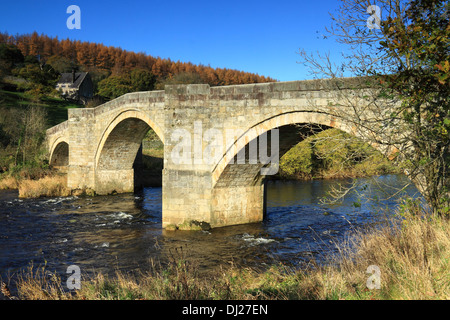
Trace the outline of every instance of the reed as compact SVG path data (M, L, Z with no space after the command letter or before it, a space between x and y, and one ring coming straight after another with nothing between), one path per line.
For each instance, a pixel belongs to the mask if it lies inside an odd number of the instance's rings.
M305 277L303 293L314 292L313 299L389 299L400 300L423 299L450 299L450 221L447 217L431 216L424 216L408 213L403 218L401 225L394 227L387 225L381 228L373 229L368 232L357 232L347 243L340 246L340 253L336 264L321 268ZM380 272L380 289L370 289L367 283L372 274L368 272L369 266L376 266Z
M19 180L13 176L8 176L1 179L0 180L0 190L14 189L18 189L19 184Z
M52 175L37 180L33 180L25 179L21 180L18 187L19 191L19 198L35 198L42 197L69 196L71 193L67 186L67 177L63 175Z
M18 294L20 298L26 297L27 300L66 300L71 298L71 294L64 290L60 276L47 270L46 266L34 267L32 263L30 266L18 274L17 289ZM10 296L9 299L13 299L17 297Z

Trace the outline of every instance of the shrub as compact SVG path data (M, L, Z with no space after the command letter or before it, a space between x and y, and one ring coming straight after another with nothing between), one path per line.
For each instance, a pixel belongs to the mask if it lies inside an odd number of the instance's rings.
M325 178L338 177L348 177L367 176L379 174L396 173L401 171L396 167L378 151L369 145L350 135L337 129L328 129L307 138L299 143L282 156L280 160L280 177L288 179L308 178L321 177Z

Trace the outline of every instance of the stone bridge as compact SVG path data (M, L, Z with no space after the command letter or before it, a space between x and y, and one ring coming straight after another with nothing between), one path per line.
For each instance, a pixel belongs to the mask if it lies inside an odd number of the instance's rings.
M203 84L166 86L165 90L129 93L95 108L68 109L68 120L47 130L47 140L50 156L49 161L52 166L66 168L68 187L73 190L93 189L97 194L132 192L139 181L139 173L134 170L133 165L140 154L141 142L151 127L164 144L164 166L162 174L162 223L164 227L194 220L207 222L214 227L262 221L265 209L264 175L276 166L278 157L302 139L301 130L334 127L364 139L370 129L363 124L379 109L370 108L369 103L355 94L356 78L349 78L337 85L329 80L315 80L211 87ZM267 138L267 148L260 142ZM307 124L300 129L299 124Z

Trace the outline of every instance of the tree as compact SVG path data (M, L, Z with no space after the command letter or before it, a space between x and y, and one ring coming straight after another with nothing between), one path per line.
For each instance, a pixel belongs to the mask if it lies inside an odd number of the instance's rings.
M43 48L43 44L40 40L40 38L36 31L32 33L31 37L30 35L29 48L29 55L37 56L41 54L42 54Z
M123 75L122 76L116 75L117 76L112 75L112 76L102 80L98 83L98 94L103 97L107 98L112 99L116 98L122 95L134 91L130 81L129 76Z
M328 54L308 55L304 50L300 51L303 62L310 66L317 77L328 77L335 81L338 89L344 75L361 76L356 79L354 88L351 92L342 90L339 98L341 102L347 99L352 115L337 111L336 115L363 128L361 135L390 151L396 150L404 170L422 193L434 212L445 213L450 212L450 178L449 174L450 160L450 139L449 74L450 50L449 41L450 29L448 0L430 0L396 1L386 0L378 1L376 6L371 1L357 0L342 0L338 15L332 15L332 27L327 29L328 35L335 37L339 43L349 46L351 52L344 55L345 60L341 65L333 64ZM356 111L355 105L363 101L368 102L362 110Z
M46 64L50 65L56 72L61 73L66 73L71 72L73 68L79 69L78 68L80 67L77 65L72 61L62 56L54 55L47 59Z
M24 57L23 55L17 47L13 45L1 44L0 45L0 68L6 73L10 73L12 69L18 65L19 64L24 62Z
M45 139L45 131L47 127L47 114L45 108L36 106L29 106L26 108L9 108L4 107L0 109L2 116L0 120L0 141L3 145L6 153L9 153L14 161L14 165L29 163L34 161L38 161L42 151L43 142Z
M393 73L387 75L377 72L373 73L380 78L389 93L393 93L401 98L402 103L397 112L407 124L412 134L410 140L413 146L411 157L410 176L415 178L428 202L434 209L450 213L450 35L449 2L441 0L416 0L411 2L402 16L388 17L383 23L383 32L386 36L385 40L380 42L381 49L385 51L389 57L401 57L393 69Z
M97 60L98 66L99 68L107 70L111 68L112 64L109 50L108 49L106 46L100 46L100 49L97 56Z
M109 77L100 81L98 84L98 94L101 96L112 99L116 98L122 95L130 92L143 91L148 91L153 90L155 82L155 78L151 72L145 70L139 69L133 69L130 73L126 73L119 75L112 75Z
M172 76L174 77L166 82L168 84L200 84L205 83L205 82L200 75L201 74L190 72L182 72Z
M116 76L124 73L128 73L135 69L142 69L150 72L156 77L160 84L168 79L172 79L176 75L180 73L197 74L203 81L212 85L247 83L251 78L251 82L265 82L274 81L273 79L234 70L229 70L228 81L225 81L225 75L226 69L219 70L211 68L210 66L198 65L188 62L173 61L157 57L153 57L141 52L137 53L124 50L119 47L107 47L102 44L84 42L67 39L61 40L44 35L39 35L35 32L30 34L11 36L6 33L0 33L0 43L16 45L25 57L30 55L35 57L40 56L42 63L51 57L60 57L79 65L80 69L85 69L98 68Z
M47 36L42 36L43 40L41 40L43 43L42 50L43 50L41 54L44 58L47 58L53 55L53 45L52 40L51 38Z
M39 156L40 149L45 139L45 130L47 127L47 114L46 110L42 107L33 106L29 106L26 111L24 116L21 121L23 128L23 141L21 146L22 148L22 163L38 160L35 158Z
M155 83L156 79L154 75L150 72L146 70L140 69L135 69L131 71L130 76L130 83L133 91L148 91L153 90Z
M24 66L13 69L13 74L29 81L19 85L23 89L37 101L51 94L55 94L56 92L55 87L59 74L51 65L39 62L35 56L26 56Z
M63 56L68 59L75 62L77 57L77 54L75 42L74 42L69 39L65 39L60 42L61 50Z
M80 65L84 65L88 66L92 65L91 62L91 60L89 48L89 43L85 42L80 42L78 41L76 45L76 54L77 60Z
M49 65L40 65L36 63L28 63L23 67L17 70L16 74L21 77L30 81L35 84L39 84L45 86L54 87L58 78L58 73Z

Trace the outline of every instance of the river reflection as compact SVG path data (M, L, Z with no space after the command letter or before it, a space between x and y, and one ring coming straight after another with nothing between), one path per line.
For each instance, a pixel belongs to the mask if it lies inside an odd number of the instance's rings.
M43 199L18 199L16 192L0 192L0 271L3 278L28 266L32 260L35 266L46 264L50 270L55 270L64 274L68 265L76 264L86 273L97 272L112 273L119 269L128 271L139 270L144 271L149 268L151 259L165 263L172 257L184 257L196 263L202 271L216 270L219 266L232 264L244 266L259 267L279 262L300 266L314 258L318 261L335 251L335 243L343 239L349 231L381 219L383 210L388 208L391 213L398 204L399 195L387 200L383 200L394 193L387 188L375 188L380 182L401 188L408 180L402 175L381 176L375 181L368 179L359 179L360 186L356 192L349 193L343 201L333 205L320 205L320 199L337 184L349 182L344 180L320 180L303 182L272 181L267 183L267 215L263 222L245 225L219 228L206 232L165 231L161 229L161 188L146 188L141 193L91 197L76 197ZM411 186L403 192L413 196L417 195L417 190Z

